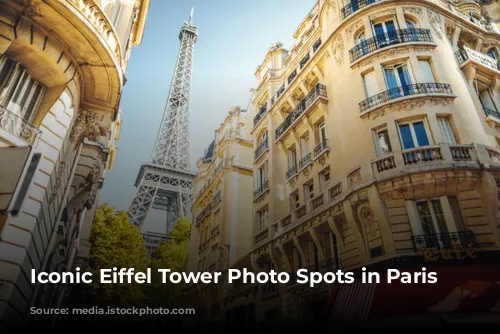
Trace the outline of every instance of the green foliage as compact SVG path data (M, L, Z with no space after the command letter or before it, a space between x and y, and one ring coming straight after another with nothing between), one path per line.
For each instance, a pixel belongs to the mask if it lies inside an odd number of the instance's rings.
M191 224L186 218L179 218L174 226L172 230L169 234L170 240L161 244L159 248L153 252L152 257L151 266L153 273L157 273L159 269L169 269L180 272L185 271L187 264L188 253ZM181 293L183 287L182 283L177 284L166 283L162 284L155 284L148 289L148 304L154 306L170 307L179 305L180 301ZM158 274L153 280L160 283L160 277Z
M90 238L90 269L93 273L93 278L99 278L99 269L126 268L133 268L137 271L145 271L147 267L147 252L144 244L144 240L140 232L136 227L129 224L127 212L115 212L114 208L110 207L106 204L102 204L97 210L95 216ZM140 304L144 297L142 286L136 283L110 284L100 284L98 279L94 279L93 283L89 292L94 302L101 303L111 306L119 306L136 305Z

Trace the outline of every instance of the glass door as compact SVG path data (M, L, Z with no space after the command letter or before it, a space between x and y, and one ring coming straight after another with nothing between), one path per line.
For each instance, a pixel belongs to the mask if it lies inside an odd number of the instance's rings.
M379 48L393 43L398 40L398 36L395 23L393 20L388 20L388 21L377 23L373 25L375 33L377 44Z

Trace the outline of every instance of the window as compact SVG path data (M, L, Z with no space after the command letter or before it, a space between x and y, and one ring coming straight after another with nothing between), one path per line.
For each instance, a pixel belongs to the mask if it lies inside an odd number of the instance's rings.
M365 54L369 53L368 44L366 40L366 39L364 31L360 32L355 39L355 45L359 45L360 47L361 56L362 55L367 55Z
M328 167L327 169L323 171L319 174L320 178L320 191L323 191L329 189L331 182L330 171Z
M375 131L375 139L374 137L376 150L379 157L392 153L392 149L387 129L383 128Z
M257 233L259 233L267 229L268 213L268 209L267 207L257 213Z
M292 209L296 209L300 207L299 195L298 190L291 195L290 196L290 206Z
M377 94L377 85L375 73L373 70L369 72L364 74L363 77L364 85L367 98L368 98Z
M314 186L312 182L311 183L304 185L304 192L305 198L309 199L313 199L314 197Z
M390 44L398 39L398 36L394 20L391 19L384 22L374 23L373 26L377 43L379 47L385 45Z
M326 130L325 125L323 122L319 127L319 140L320 144L324 144L325 143L327 138L326 135Z
M304 158L309 152L309 136L307 135L303 137L302 137L300 141L301 145L301 157Z
M438 122L444 142L450 144L455 144L457 143L452 127L448 118L444 117L439 117L437 118Z
M491 58L496 60L496 55L493 49L489 49L491 50L487 51L487 55Z
M0 105L4 106L10 111L20 116L27 121L31 121L36 112L35 111L38 107L45 92L46 88L28 73L28 71L20 64L4 56L0 56Z
M268 162L266 161L258 170L256 180L256 188L259 189L264 185L267 180L267 176Z
M404 123L399 123L398 125L401 143L403 150L408 149L430 145L429 136L428 138L426 126L423 120Z
M384 68L384 74L387 88L390 98L393 99L401 96L412 95L412 81L406 64L397 64L399 65Z
M288 168L290 169L297 166L297 160L296 149L294 148L292 148L288 150Z
M420 201L416 203L418 212L424 235L427 248L428 247L436 247L438 242L447 238L438 238L436 234L447 234L448 230L441 203L439 199L430 200Z
M434 75L431 66L430 62L427 60L419 60L419 68L421 73L423 77L422 82L425 83L434 83L435 81Z
M483 90L479 92L479 98L484 110L485 110L487 114L489 113L493 113L493 114L497 113L497 109L493 100L489 89L483 89Z

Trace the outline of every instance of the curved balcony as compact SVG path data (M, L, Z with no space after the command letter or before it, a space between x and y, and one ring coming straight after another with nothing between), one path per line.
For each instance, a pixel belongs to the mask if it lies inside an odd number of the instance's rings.
M19 116L8 110L2 106L0 106L0 131L3 130L17 139L21 140L29 145L33 145L37 137L41 132L40 130Z
M391 102L395 102L404 99L412 97L428 96L432 95L437 96L445 96L449 97L454 96L450 85L442 83L418 83L416 84L408 85L391 89L373 96L359 103L360 113L365 114Z
M276 141L279 141L283 135L287 132L308 109L315 101L321 98L327 99L326 86L318 82L315 87L303 98L300 102L289 114L286 118L277 128L275 133L276 135Z
M376 35L376 36L362 41L352 48L349 52L351 64L366 56L375 52L375 51L397 45L408 43L421 43L434 44L434 42L430 29L414 28L409 29L401 29L382 34Z
M369 5L379 2L383 1L381 0L350 0L352 1L341 9L341 13L342 19L344 19L353 14L359 10Z
M255 127L267 112L267 104L264 104L261 108L257 114L254 118L253 120L254 124L254 128Z

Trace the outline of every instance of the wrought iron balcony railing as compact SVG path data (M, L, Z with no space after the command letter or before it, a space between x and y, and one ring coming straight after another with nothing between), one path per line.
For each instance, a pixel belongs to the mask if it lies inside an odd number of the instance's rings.
M220 202L221 200L221 191L219 190L214 196L212 203L212 205L214 205Z
M495 59L477 51L471 49L466 46L462 47L462 48L455 52L459 65L461 65L467 61L467 60L471 60L491 69L500 71L500 62Z
M266 114L267 110L267 104L264 104L261 108L257 114L254 118L254 128L257 124L263 117Z
M500 112L499 112L496 110L491 109L484 107L483 108L483 109L486 115L492 117L496 118L496 119L500 120Z
M267 138L261 143L260 143L256 150L255 149L254 156L254 160L257 160L268 148L268 140Z
M221 161L217 166L215 169L214 173L214 177L219 174L222 170L223 166L223 161Z
M315 158L319 156L322 153L328 149L328 139L324 139L320 144L315 147L314 152L314 156Z
M361 9L371 4L382 1L383 0L351 0L350 3L345 6L341 9L341 13L342 19L344 19L349 16Z
M373 96L359 103L359 107L361 112L363 112L376 106L384 103L398 98L421 94L425 95L436 94L446 94L450 95L454 93L453 92L449 84L439 83L418 83L416 84L408 85L391 89Z
M297 175L297 165L295 164L291 167L290 167L286 174L286 179L288 180L294 176Z
M300 102L289 114L283 122L277 127L276 132L276 138L279 139L290 127L294 122L297 119L301 116L314 101L317 98L321 96L323 97L327 97L326 90L326 86L322 84L318 83Z
M312 162L311 157L311 153L307 153L299 162L299 168L300 170L304 168L310 164Z
M254 192L254 198L256 198L260 196L262 194L267 190L268 190L268 180L265 180Z
M391 46L396 44L420 42L434 43L430 29L414 28L402 29L376 35L376 36L362 41L352 48L349 52L351 63L377 50Z
M0 129L1 129L18 138L26 142L27 144L32 145L34 144L36 138L41 132L40 130L25 120L21 117L15 114L4 107L0 105Z
M196 220L197 224L198 224L211 212L212 208L212 203L209 203L198 216Z
M477 247L477 243L475 238L475 234L469 230L467 231L441 233L418 235L412 237L413 245L415 251L421 251L426 248L447 249L456 249L456 247L461 247L465 248L472 247Z

